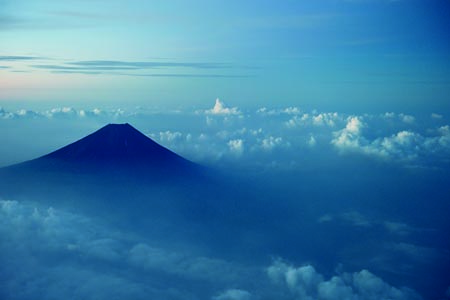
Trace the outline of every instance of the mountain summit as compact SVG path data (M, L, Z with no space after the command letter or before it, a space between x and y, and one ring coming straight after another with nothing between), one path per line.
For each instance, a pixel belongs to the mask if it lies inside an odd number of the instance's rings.
M46 159L59 160L69 162L97 164L110 164L114 165L129 164L150 164L154 166L159 166L177 164L185 164L190 163L178 155L158 144L134 128L129 123L124 124L109 124L95 132L71 144L42 157L39 159Z

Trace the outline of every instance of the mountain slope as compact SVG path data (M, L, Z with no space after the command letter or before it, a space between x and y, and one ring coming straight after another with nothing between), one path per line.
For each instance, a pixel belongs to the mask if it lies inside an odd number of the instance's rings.
M128 124L110 124L79 140L60 149L36 159L4 168L6 170L27 172L32 171L36 172L79 173L99 173L112 172L148 176L155 175L159 176L163 175L176 176L195 171L200 167L156 143L127 123Z
M95 195L99 190L103 194L115 194L119 188L121 193L131 190L141 190L150 186L168 186L174 190L177 186L196 185L201 185L206 178L205 168L187 160L158 144L128 124L109 124L95 132L77 141L51 153L35 159L0 169L0 197L12 197L18 195L40 195L44 197L48 195L63 195L64 197L72 195Z

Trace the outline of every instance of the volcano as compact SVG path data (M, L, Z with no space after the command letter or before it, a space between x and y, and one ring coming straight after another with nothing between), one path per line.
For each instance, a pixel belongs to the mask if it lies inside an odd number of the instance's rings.
M80 163L83 164L100 164L116 166L123 166L127 165L132 166L137 164L152 168L173 167L182 167L187 166L192 163L174 153L158 144L143 134L127 123L125 124L109 124L104 127L80 140L60 149L42 157L37 160L49 160Z
M175 175L180 174L198 169L200 166L189 161L160 145L127 123L125 124L109 124L95 132L73 143L39 158L5 168L11 170L17 170L52 171L60 173L80 173L125 172L123 173L143 172Z
M203 177L205 168L182 157L157 143L127 123L125 124L110 124L83 138L62 148L41 157L28 161L0 169L0 188L3 195L11 195L10 191L18 192L45 191L59 187L64 188L68 187L75 191L88 184L92 187L109 185L130 186L155 186L163 183L175 185L180 183L197 182Z

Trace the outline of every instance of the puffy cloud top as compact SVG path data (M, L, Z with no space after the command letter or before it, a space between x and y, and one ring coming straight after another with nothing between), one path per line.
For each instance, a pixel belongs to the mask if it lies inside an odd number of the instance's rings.
M218 98L215 100L215 104L213 108L211 109L206 111L206 113L214 115L240 115L241 113L237 107L226 107L224 103Z
M327 280L311 265L307 265L299 267L295 267L277 259L271 266L267 268L267 275L278 285L286 287L292 296L292 299L311 300L340 300L344 299L355 300L406 300L421 299L421 297L411 290L406 288L397 288L390 285L367 270L363 270L353 273L344 273L334 276Z

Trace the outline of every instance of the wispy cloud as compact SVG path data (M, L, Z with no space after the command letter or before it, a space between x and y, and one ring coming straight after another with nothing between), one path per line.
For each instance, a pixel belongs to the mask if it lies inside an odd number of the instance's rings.
M29 56L25 56L12 55L8 56L0 56L0 61L26 61L39 59L41 57Z
M124 67L138 69L161 68L172 68L176 67L181 68L208 69L219 69L230 68L232 65L225 63L198 62L169 62L147 61L126 61L104 60L95 60L91 61L81 61L68 63L68 65L72 65L82 67L96 68L101 67Z
M45 70L55 73L76 74L83 74L94 75L103 74L129 76L146 77L168 77L191 78L235 78L250 77L254 75L243 74L195 73L199 71L217 70L236 69L246 69L251 67L234 66L228 63L218 62L185 62L163 61L127 61L105 60L92 60L90 61L79 61L55 64L36 64L30 65L31 68ZM176 73L182 69L187 70L194 71L194 73ZM146 70L151 70L161 72L159 73L141 73ZM171 69L170 73L163 72ZM130 71L126 73L116 71Z

